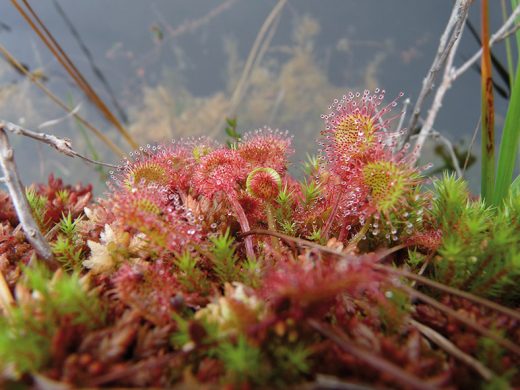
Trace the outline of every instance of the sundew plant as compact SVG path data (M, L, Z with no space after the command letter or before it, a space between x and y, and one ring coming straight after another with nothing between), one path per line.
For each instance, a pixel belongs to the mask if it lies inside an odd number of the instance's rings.
M323 108L322 127L316 130L316 153L292 172L293 138L289 132L266 127L248 132L239 128L240 118L226 119L226 144L207 137L190 137L139 147L115 165L109 164L106 192L94 200L91 185L68 185L51 175L47 184L21 186L7 132L25 135L48 144L69 156L85 158L73 150L70 142L45 133L37 133L8 122L0 122L0 160L8 192L0 192L0 386L7 388L180 388L224 389L287 388L505 389L520 387L520 198L517 184L495 182L476 197L457 173L444 172L437 178L429 176L431 165L417 166L425 133L434 121L430 116L416 135L402 127L404 113L399 108L404 93L389 97L383 89L346 92ZM457 0L450 20L455 46L471 2ZM517 89L513 88L502 143L513 139ZM502 175L505 152L499 151L496 175ZM483 163L484 171L496 163L491 153Z

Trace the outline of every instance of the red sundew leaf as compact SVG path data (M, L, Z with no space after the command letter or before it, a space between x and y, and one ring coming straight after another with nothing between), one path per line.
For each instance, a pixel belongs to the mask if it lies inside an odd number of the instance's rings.
M244 182L247 175L247 164L235 150L227 149L218 149L200 158L200 162L196 166L192 184L194 189L201 194L209 198L213 198L216 194L220 193L233 194L237 191L239 184Z
M269 128L264 128L251 133L246 133L239 144L237 150L242 159L248 163L250 170L257 168L271 168L275 170L279 173L285 172L287 168L288 160L289 155L294 151L291 148L291 139L286 132L282 132L278 130L273 130Z

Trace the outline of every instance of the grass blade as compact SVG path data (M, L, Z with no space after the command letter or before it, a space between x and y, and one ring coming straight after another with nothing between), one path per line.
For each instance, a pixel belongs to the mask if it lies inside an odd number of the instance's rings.
M514 68L512 51L511 44L511 38L507 37L505 40L506 57L507 63L507 67L509 76L510 94L514 81ZM507 19L507 8L505 0L501 0L502 16L504 24Z
M12 4L54 56L79 87L102 114L108 122L112 124L128 143L133 148L137 148L138 144L117 118L110 110L84 77L59 44L35 11L31 7L27 0L21 0L25 6L26 10L19 4L17 0L11 0Z
M32 74L28 71L26 67L21 63L4 47L0 43L0 56L4 57L9 64L16 68L19 72L25 76L56 104L68 113L70 113L69 107ZM117 155L122 158L126 154L105 134L77 113L72 115L92 132Z
M505 120L504 128L500 145L495 191L493 203L498 206L507 194L512 180L520 139L520 68L517 64L517 69L515 77L509 105Z

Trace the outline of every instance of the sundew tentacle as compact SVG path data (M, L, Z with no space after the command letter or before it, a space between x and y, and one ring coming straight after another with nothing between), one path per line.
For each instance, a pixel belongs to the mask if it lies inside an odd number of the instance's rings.
M325 125L320 142L323 147L322 151L328 163L330 169L342 176L343 170L355 159L371 159L375 150L394 147L396 143L394 140L399 137L402 132L390 132L391 123L400 115L389 117L386 116L396 104L397 99L402 96L402 93L393 101L385 106L381 107L385 94L384 90L375 89L374 94L367 90L362 93L350 93L339 100L337 98L329 108L329 113L322 115Z
M187 148L183 144L173 142L169 145L153 145L147 144L146 147L141 147L137 150L129 153L129 156L124 159L120 162L116 171L109 172L112 183L106 183L110 186L131 188L137 185L148 184L155 184L167 187L171 186L178 187L185 187L187 183L189 172L187 168L192 164L192 158Z
M417 189L425 181L419 173L427 167L418 169L414 167L408 144L399 149L400 139L404 131L391 131L392 121L400 115L388 116L402 94L388 104L383 105L385 91L376 90L372 93L367 90L362 93L351 93L335 100L329 108L329 113L322 116L325 122L325 129L322 133L321 144L323 148L321 161L324 169L338 176L335 193L341 192L341 202L336 206L337 196L331 198L331 214L327 222L327 233L334 220L340 229L340 239L365 231L374 237L395 241L402 235L409 235L417 223L411 222Z
M200 241L202 237L200 224L191 215L189 209L178 207L173 207L173 202L166 187L151 184L138 186L128 190L122 189L113 193L111 200L112 210L116 218L115 222L124 227L131 228L145 235L147 240L158 247L177 252L182 250L186 245Z
M275 169L278 173L282 173L286 171L288 162L289 155L293 153L293 149L291 148L292 136L289 136L287 131L283 131L276 129L274 130L268 127L264 127L245 134L237 146L237 150L241 158L249 164L251 168L262 167Z

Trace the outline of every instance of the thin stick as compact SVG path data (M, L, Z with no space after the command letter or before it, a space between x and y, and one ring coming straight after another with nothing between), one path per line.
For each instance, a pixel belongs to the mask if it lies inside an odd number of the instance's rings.
M96 63L92 54L73 23L60 5L57 0L53 0L54 6L67 26L72 36L74 37L85 56L91 68L92 72L104 88L108 95L114 107L125 124L128 124L128 117L125 111L119 102L109 81L102 71Z
M338 329L332 329L329 325L310 318L307 322L311 327L335 343L343 350L378 371L392 377L405 387L416 389L436 389L437 387L432 384L428 384L428 382L411 374L400 367L390 362L370 351L360 347L348 340L346 336Z
M68 113L70 113L69 107L60 99L55 95L20 63L12 54L0 44L0 53L7 59L9 63L13 65L35 85L39 88L55 103ZM74 118L78 120L82 124L91 131L114 152L121 157L125 156L125 153L109 138L102 132L81 116L78 114L73 114Z
M0 123L0 163L6 180L6 184L14 207L27 239L37 252L45 261L48 266L53 269L57 268L57 264L54 259L50 246L43 236L39 228L32 215L30 206L25 195L24 187L19 177L14 158L14 152L9 143L8 137L3 125Z
M497 42L501 40L505 40L506 39L510 36L516 33L520 28L520 24L518 24L505 31L497 40Z
M441 311L455 319L470 328L489 338L518 356L520 356L520 346L508 340L501 337L479 324L449 307L439 302L427 295L407 286L402 285L400 288L401 289L411 296L416 298Z
M514 26L516 20L520 15L520 5L518 5L511 14L507 20L491 37L489 41L489 48L495 43L506 38L520 27L520 25ZM480 48L475 54L462 65L458 68L453 70L451 77L453 81L459 77L478 61L482 54L482 48Z
M476 140L481 121L481 117L480 115L476 126L473 133L472 138L468 147L468 151L465 160L463 168L463 174L466 171L469 161L471 155L471 151Z
M35 132L21 127L13 123L4 121L5 122L0 122L4 129L18 135L22 135L44 143L51 146L60 152L71 157L77 157L89 163L103 166L111 168L117 168L116 165L106 163L94 160L82 155L74 150L72 148L71 140L57 137L53 135L40 132Z
M485 366L478 360L467 354L446 338L431 328L419 322L412 319L410 322L417 330L432 342L437 345L445 351L475 370L479 374L487 381L491 380L495 375L490 369Z
M437 90L431 107L419 133L417 141L415 145L413 154L416 161L419 157L423 146L433 127L437 114L441 107L444 96L446 92L451 86L451 78L452 66L462 33L462 29L467 17L469 9L469 2L468 2L464 11L460 16L459 23L460 21L460 29L454 37L453 42L445 62L446 62L442 83ZM419 111L415 110L414 115L417 114L414 124L418 122L420 111L420 106Z
M463 177L463 173L459 163L459 161L455 153L453 145L450 140L437 131L432 131L432 137L439 140L444 143L447 148L451 158L453 166L456 172L458 177L461 178Z
M445 94L455 80L467 70L479 59L482 54L482 48L463 65L457 69L453 68L454 57L460 38L459 37L452 49L450 54L446 62L443 79L437 91L433 102L420 133L414 149L414 155L417 160L427 137L433 126L436 117L442 105L442 102ZM510 28L520 14L520 6L519 4L509 18L495 34L493 34L489 40L489 48L494 43L500 39L505 39L505 34ZM463 19L467 18L467 11Z
M402 105L403 107L401 112L401 116L398 124L397 129L398 132L402 130L406 116L408 107L411 103L411 100L408 98L406 98L403 103Z
M372 267L384 271L416 281L421 284L425 285L443 292L469 300L476 303L520 321L520 312L498 304L494 302L467 292L448 286L422 276L400 269L380 264L373 264Z
M457 0L454 5L448 22L444 31L441 37L437 52L429 71L426 77L423 81L423 85L411 116L408 127L408 134L415 128L421 113L422 106L426 98L432 90L434 86L434 82L437 74L446 60L454 44L458 40L464 25L465 20L472 0Z
M249 78L253 70L259 63L263 55L266 51L274 35L279 20L279 16L288 0L280 0L273 8L262 25L257 35L250 51L240 78L236 86L230 101L230 107L228 111L227 117L232 117L236 116L236 111L242 97L245 92ZM219 132L222 126L222 122L218 122L214 128L211 134L215 135Z
M449 139L444 136L438 131L432 128L429 133L428 136L432 137L434 140L438 140L445 144L447 148L451 158L453 166L458 177L461 178L463 177L463 170L461 169L459 161L455 153L453 145ZM419 135L411 136L411 140L419 137Z
M237 107L244 90L246 83L254 64L261 44L270 28L274 23L278 14L279 14L288 0L279 0L266 19L261 27L251 49L239 81L232 96L229 113L232 116Z
M99 96L83 76L47 28L36 12L31 7L27 0L21 0L29 13L29 15L16 0L11 0L13 5L54 56L76 83L79 87L94 104L108 121L113 124L118 131L133 148L137 148L138 145L114 114L110 110Z

